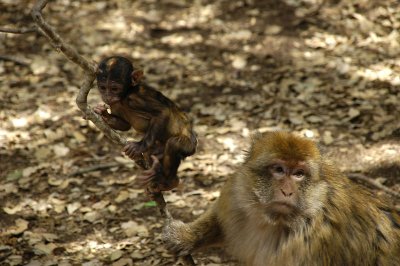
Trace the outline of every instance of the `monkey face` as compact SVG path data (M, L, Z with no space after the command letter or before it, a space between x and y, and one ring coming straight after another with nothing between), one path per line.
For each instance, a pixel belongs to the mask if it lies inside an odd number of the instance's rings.
M309 168L306 162L300 161L288 161L280 159L272 159L264 162L260 159L255 162L249 162L248 164L251 177L251 189L260 208L261 213L269 220L275 222L287 222L302 214L305 206L304 197L305 197L303 192L308 184L311 177Z
M126 58L118 56L113 56L105 59L101 61L98 67L97 80L98 88L101 94L102 99L106 104L111 105L116 103L120 101L126 96L128 92L131 87L131 74L134 70L132 65L130 61Z
M112 105L122 100L122 97L124 93L124 87L123 85L113 81L105 81L101 80L97 82L98 86L102 99L106 104L111 105Z
M258 138L253 144L245 164L245 176L248 183L247 192L253 195L254 206L257 206L257 213L263 217L269 222L276 223L290 224L294 220L306 217L308 213L310 194L315 194L313 186L319 182L318 164L313 161L319 160L319 151L315 150L313 143L309 140L305 140L298 137L287 137L283 132L266 134ZM312 150L308 150L311 146Z

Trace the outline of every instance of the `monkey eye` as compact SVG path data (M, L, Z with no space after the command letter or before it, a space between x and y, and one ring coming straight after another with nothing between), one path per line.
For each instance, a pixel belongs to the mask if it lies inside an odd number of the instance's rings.
M296 170L293 174L296 178L303 178L305 175L305 171L302 169L298 169L300 170Z
M110 86L110 91L113 93L118 93L122 91L123 87L116 84L114 84Z
M283 174L284 172L284 168L280 165L273 165L271 168L272 172L279 174Z

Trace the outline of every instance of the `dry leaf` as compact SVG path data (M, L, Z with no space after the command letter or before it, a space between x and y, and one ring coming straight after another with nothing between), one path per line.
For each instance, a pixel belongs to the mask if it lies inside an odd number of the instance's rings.
M122 191L121 191L115 199L116 204L117 203L120 203L128 199L130 195L130 193L128 191L124 190Z
M82 206L80 202L73 202L75 203L68 204L67 207L67 211L70 216L72 214Z
M52 254L53 250L57 247L54 243L49 243L47 244L43 243L39 243L35 245L34 246L33 250L35 254L40 255L48 255Z
M7 229L5 233L6 234L18 235L22 233L26 230L28 229L29 222L25 220L21 219L17 219L15 222L15 226L12 226Z
M121 227L124 231L127 236L130 237L138 235L138 236L147 237L149 236L149 233L146 227L142 225L137 224L135 221L127 221L129 222L121 223Z
M119 259L120 259L123 254L124 253L120 250L117 250L113 252L110 255L110 259L111 261L115 261Z

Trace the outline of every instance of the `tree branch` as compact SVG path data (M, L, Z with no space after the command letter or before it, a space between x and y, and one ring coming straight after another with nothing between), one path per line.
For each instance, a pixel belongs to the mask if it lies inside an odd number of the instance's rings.
M354 180L354 179L362 181L378 189L382 190L387 193L398 198L400 198L400 193L395 191L380 183L374 179L368 177L362 174L358 173L351 173L347 175L349 178Z
M22 28L16 29L12 28L0 27L0 32L16 34L23 34L28 33L37 32L37 28L36 27L26 28Z
M92 73L92 74L96 73L97 69L96 65L94 63L87 60L82 56L71 46L64 41L55 31L44 19L41 12L43 8L48 4L48 0L38 0L32 9L31 14L33 19L37 25L41 30L42 34L44 34L57 51L61 51L67 58L78 65L86 71Z
M20 65L28 67L29 65L29 61L27 59L19 58L15 56L9 55L0 55L0 60L9 61L13 62Z

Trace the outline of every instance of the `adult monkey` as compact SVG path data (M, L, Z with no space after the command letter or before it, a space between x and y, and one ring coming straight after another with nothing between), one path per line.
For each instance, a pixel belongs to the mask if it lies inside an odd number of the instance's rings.
M246 265L252 266L309 265L322 265L326 266L341 265L400 265L400 217L364 189L353 183L346 177L328 160L321 153L313 141L284 132L264 133L256 137L244 163L233 177L228 180L221 192L220 198L203 214L194 221L186 224L178 220L169 220L164 230L164 240L170 250L180 255L185 255L199 248L224 243L230 253Z
M97 85L104 103L110 107L111 113L107 112L107 107L102 103L93 109L112 128L117 130L126 131L132 128L143 135L142 141L130 142L124 147L125 154L143 167L146 161L152 161L152 166L137 177L142 185L151 185L151 192L171 190L179 184L179 179L177 175L177 170L182 159L195 153L197 144L197 139L191 121L185 113L179 109L174 102L155 89L143 83L143 71L134 67L129 59L119 56L112 56L102 60L98 66Z

